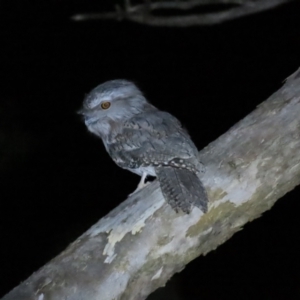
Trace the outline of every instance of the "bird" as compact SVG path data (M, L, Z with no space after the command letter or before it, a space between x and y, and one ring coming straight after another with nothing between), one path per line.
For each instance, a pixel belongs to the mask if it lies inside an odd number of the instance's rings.
M162 193L166 201L177 214L180 210L188 215L195 205L205 214L208 210L208 199L206 191L198 176L203 169L203 165L197 160L198 150L187 132L178 119L169 113L158 109L147 100L135 83L124 79L117 79L104 82L90 91L84 99L82 108L78 113L82 115L88 131L101 138L106 150L116 164L121 167L142 177L135 192L143 188L149 182L144 182L148 176L156 177L159 182Z

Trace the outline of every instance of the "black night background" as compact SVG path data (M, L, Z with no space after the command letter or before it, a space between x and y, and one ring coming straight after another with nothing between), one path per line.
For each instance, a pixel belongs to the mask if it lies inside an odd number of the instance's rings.
M183 121L199 150L216 139L278 89L286 78L300 67L300 1L295 1L271 10L214 26L181 28L152 27L128 22L104 21L74 22L69 19L74 13L106 10L111 8L110 1L75 1L52 0L48 1L1 1L0 56L1 69L0 112L0 298L58 254L86 230L120 203L137 187L139 177L116 166L106 152L100 139L90 135L76 111L80 108L85 94L98 84L111 79L123 78L135 81L154 105L173 114ZM214 251L193 261L180 273L175 275L164 288L157 291L147 299L300 299L300 233L299 203L300 191L299 186L280 200L260 218L246 225L244 229Z

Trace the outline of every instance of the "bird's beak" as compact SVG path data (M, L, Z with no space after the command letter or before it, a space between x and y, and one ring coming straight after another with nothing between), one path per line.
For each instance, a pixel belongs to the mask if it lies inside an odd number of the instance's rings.
M89 112L84 108L83 108L76 112L81 115L82 115L83 118L85 123L87 126L94 123L98 121L98 118L94 116L91 116Z

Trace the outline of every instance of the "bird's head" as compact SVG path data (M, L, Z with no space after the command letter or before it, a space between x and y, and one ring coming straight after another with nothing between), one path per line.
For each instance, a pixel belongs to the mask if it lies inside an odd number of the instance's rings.
M147 101L135 84L129 81L120 79L122 80L111 80L99 85L90 92L85 98L83 104L83 108L78 112L84 116L85 123L88 127L100 121L107 120L116 121L125 120L142 111Z

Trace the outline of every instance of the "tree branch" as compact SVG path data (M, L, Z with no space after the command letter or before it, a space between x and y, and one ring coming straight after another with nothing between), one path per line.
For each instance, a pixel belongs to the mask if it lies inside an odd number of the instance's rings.
M63 252L5 296L2 300L56 300L67 299L72 300L87 299L91 300L134 299L144 299L153 291L164 284L175 273L183 269L186 264L198 256L203 255L217 247L228 239L246 223L258 217L265 211L271 208L275 201L299 184L300 180L300 69L288 78L282 88L263 103L254 111L224 134L201 151L199 155L207 170L202 178L210 199L209 213L203 215L199 208L194 208L190 215L181 213L177 214L164 201L157 182L152 183L125 201L80 237Z
M120 21L125 20L147 25L155 26L184 27L200 25L212 25L217 24L267 10L291 1L293 0L211 0L190 0L186 1L172 1L148 2L136 5L132 5L127 1L123 10L119 5L115 12L97 13L77 14L71 17L72 20L77 21L83 21L100 19L105 20L111 19ZM187 10L194 8L201 5L211 5L213 4L231 4L236 6L221 11L209 13L168 16L156 16L150 13L156 10L161 10L161 11L174 9Z

